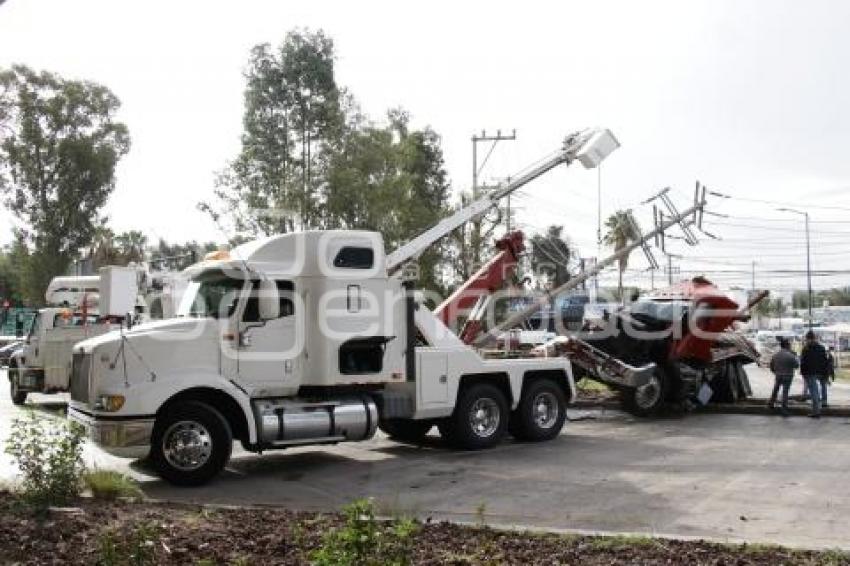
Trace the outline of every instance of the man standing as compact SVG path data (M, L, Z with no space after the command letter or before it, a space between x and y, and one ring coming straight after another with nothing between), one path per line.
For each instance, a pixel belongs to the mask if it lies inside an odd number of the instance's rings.
M828 380L829 370L829 364L827 352L823 345L818 342L814 332L810 329L806 334L806 343L802 349L800 364L801 373L806 382L807 388L812 401L812 412L808 417L820 418L821 408L820 390L821 380Z
M833 354L833 346L830 346L826 352L827 360L827 373L820 378L821 394L821 404L822 408L826 408L828 405L827 397L828 387L835 379L835 358Z
M780 349L772 357L770 361L770 370L775 374L775 381L772 393L767 407L771 410L775 410L775 404L780 388L782 389L781 413L784 416L788 416L788 399L790 387L793 379L794 371L800 366L796 355L791 351L790 342L785 338L779 338Z

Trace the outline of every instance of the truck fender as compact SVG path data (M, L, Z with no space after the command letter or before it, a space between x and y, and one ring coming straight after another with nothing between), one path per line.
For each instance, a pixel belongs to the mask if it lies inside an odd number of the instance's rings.
M218 407L221 412L230 420L236 417L243 419L243 423L230 423L236 435L240 429L244 427L245 439L249 444L255 444L257 440L257 431L249 396L246 392L229 380L223 378L219 375L195 375L191 376L183 374L178 380L157 379L160 386L154 389L157 399L151 399L153 405L157 407L157 415L167 404L182 400L200 400L216 406L218 401L226 402L231 401L233 407L239 409L231 411L226 408ZM161 386L167 382L179 386L165 390Z

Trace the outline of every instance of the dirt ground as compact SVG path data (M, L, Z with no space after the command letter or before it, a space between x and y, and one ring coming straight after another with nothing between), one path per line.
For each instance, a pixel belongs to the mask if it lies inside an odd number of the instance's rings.
M188 505L164 505L149 503L108 503L84 500L75 507L37 515L9 493L0 492L0 564L169 564L307 564L329 530L341 528L343 521L339 515L296 512L273 508L213 508ZM409 548L412 564L712 564L850 564L849 555L758 546L734 546L703 542L642 538L636 539L526 533L427 521L419 524Z

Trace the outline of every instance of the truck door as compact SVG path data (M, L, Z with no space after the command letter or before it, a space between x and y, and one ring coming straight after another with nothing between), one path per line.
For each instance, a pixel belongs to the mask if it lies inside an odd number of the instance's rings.
M44 334L45 316L45 312L37 312L33 320L28 334L26 339L26 343L24 349L24 356L28 367L39 367L40 363L42 335Z
M276 284L279 304L279 317L269 320L260 320L258 289L259 282L253 282L238 323L237 374L240 381L254 389L257 395L270 395L285 389L299 386L302 332L298 332L296 326L294 286L291 282L278 280Z

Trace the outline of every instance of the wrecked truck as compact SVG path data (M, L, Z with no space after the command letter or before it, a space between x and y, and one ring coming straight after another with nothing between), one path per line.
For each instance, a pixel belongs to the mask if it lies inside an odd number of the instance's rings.
M696 277L663 290L651 293L614 312L606 313L602 321L587 324L576 336L560 337L537 349L541 356L563 355L570 359L576 379L586 377L604 383L620 393L625 409L635 414L645 416L655 414L672 405L687 406L704 405L710 402L734 402L753 394L744 366L758 362L759 356L754 346L741 334L734 331L734 323L749 319L749 310L766 296L766 292L759 293L742 308L707 279Z

